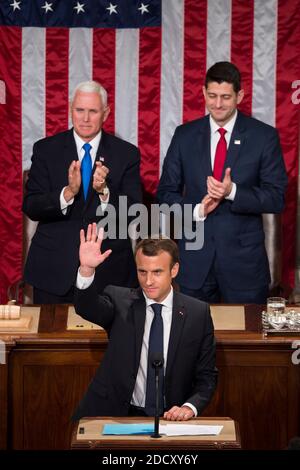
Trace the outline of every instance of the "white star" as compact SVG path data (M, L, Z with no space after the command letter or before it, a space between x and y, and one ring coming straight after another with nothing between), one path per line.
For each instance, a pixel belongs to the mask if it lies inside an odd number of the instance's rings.
M137 9L140 10L142 15L146 12L149 13L148 6L149 8L149 4L145 5L142 3L141 2L141 6Z
M111 16L112 13L116 13L117 15L117 9L116 11L117 5L112 5L112 3L110 3L110 6L106 8L109 12Z
M81 12L85 12L84 8L82 8L86 5L83 3L84 4L80 4L80 2L77 2L77 4L74 8L76 11L77 9L77 14L79 14Z
M18 1L14 0L13 3L12 3L9 5L13 7L13 11L17 10L15 9L21 10L20 5L21 1Z
M44 9L45 9L45 13L49 12L47 11L52 11L53 13L53 11L52 7L53 3L49 3L46 1L44 5L45 6L40 7Z

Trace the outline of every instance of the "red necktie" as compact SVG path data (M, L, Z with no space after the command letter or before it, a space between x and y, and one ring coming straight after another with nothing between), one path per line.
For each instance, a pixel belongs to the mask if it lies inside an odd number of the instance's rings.
M220 138L217 145L216 150L214 163L213 174L214 178L220 181L221 181L222 177L223 170L226 157L227 149L227 143L225 137L225 135L227 131L223 128L219 128L218 131L220 134Z

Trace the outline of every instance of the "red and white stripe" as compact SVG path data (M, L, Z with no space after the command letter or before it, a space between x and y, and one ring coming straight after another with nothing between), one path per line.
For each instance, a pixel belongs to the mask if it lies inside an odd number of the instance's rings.
M22 170L29 169L33 142L41 138L69 127L68 103L75 85L81 81L92 79L99 80L108 91L111 114L105 125L105 129L139 146L142 154L141 173L147 194L154 195L164 157L173 133L177 125L205 114L202 87L206 69L216 61L231 60L241 69L246 95L241 110L279 128L290 183L287 195L287 205L283 218L286 227L283 234L284 264L283 271L285 283L294 286L298 154L298 124L299 108L291 102L292 82L300 78L300 0L171 0L162 0L162 28L125 29L116 31L112 29L58 28L49 29L0 27L0 79L5 82L6 104L0 104L0 118L2 133L0 165L1 172L0 205L0 229L1 257L0 274L1 302L5 301L6 286L21 277L22 248Z

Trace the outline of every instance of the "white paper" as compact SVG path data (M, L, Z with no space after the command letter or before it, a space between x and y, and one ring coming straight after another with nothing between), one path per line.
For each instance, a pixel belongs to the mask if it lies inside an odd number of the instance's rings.
M168 436L193 435L219 435L223 427L222 425L208 426L210 425L203 425L181 424L178 423L176 424L159 425L159 433L164 434Z

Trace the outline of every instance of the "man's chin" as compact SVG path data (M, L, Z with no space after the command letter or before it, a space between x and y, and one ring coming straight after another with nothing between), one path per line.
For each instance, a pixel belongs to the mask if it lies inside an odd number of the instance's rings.
M149 299L155 300L155 299L157 296L157 289L153 289L147 290L149 289L144 289L144 291L146 295Z

